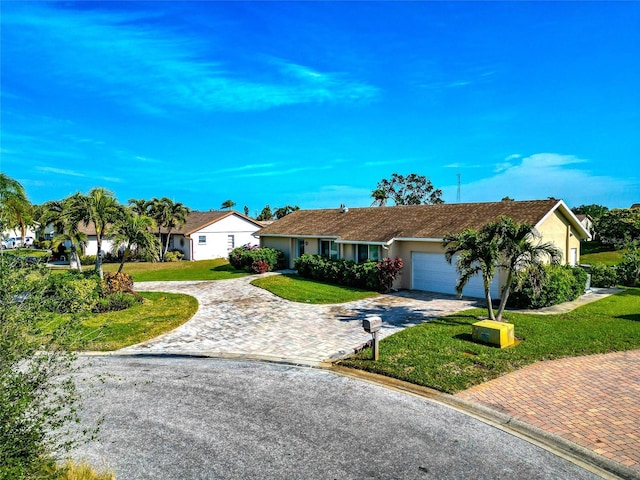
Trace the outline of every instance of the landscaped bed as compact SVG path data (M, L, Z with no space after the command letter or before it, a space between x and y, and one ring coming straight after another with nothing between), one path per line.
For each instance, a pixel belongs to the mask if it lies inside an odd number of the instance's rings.
M515 334L522 342L514 347L503 349L478 344L471 341L471 327L487 310L475 309L444 317L404 330L382 340L379 348L380 358L376 363L371 360L371 350L367 349L342 362L344 366L367 370L450 393L465 389L538 361L566 357L627 350L640 348L640 289L629 288L624 292L581 307L569 313L558 315L518 314L507 311L506 320L515 325Z
M88 314L80 323L80 334L86 342L81 349L88 351L112 351L145 341L170 331L176 328L190 319L198 309L198 303L196 299L188 295L167 293L149 292L141 292L144 301L125 310L96 314ZM70 316L63 314L57 316L56 323L64 321Z

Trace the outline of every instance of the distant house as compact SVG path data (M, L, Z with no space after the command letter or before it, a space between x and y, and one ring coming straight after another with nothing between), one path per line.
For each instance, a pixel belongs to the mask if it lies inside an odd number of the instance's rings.
M186 222L181 228L172 230L169 249L181 251L185 256L185 260L200 260L226 257L233 248L247 244L258 245L258 240L254 235L263 225L262 223L235 211L192 211L189 215ZM166 230L162 231L163 242L166 241Z
M632 209L639 208L640 208L640 203L634 203L630 208Z
M234 248L248 243L258 245L258 240L253 234L263 226L261 223L235 211L191 211L185 224L181 227L171 231L169 250L177 250L183 253L185 260L200 260L227 257L229 252ZM94 225L91 223L87 226L80 224L79 229L87 235L88 241L84 253L86 255L97 255L97 238ZM108 238L102 238L102 249L104 253L112 252L113 242ZM161 229L161 238L163 249L166 241L167 230Z
M590 234L593 239L595 233L593 219L589 215L583 214L577 214L576 216L582 225Z
M505 215L520 223L532 224L543 242L552 242L562 252L562 264L578 265L579 261L580 240L590 238L590 234L563 201L554 199L535 201L516 201L485 203L474 203L309 210L298 210L276 221L257 232L261 246L276 248L285 253L289 267L293 267L295 258L305 253L324 255L328 257L349 259L357 262L376 261L386 257L403 259L404 267L393 287L454 294L457 277L455 266L447 263L444 258L443 239L447 234L459 232L466 228L478 228ZM463 291L466 296L484 297L484 290L480 277L472 279ZM505 272L500 272L491 287L493 298L499 298L499 288L506 278Z

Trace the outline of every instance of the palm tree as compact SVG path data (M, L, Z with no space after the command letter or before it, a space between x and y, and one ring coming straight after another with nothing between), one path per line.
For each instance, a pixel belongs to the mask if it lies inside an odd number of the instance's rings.
M76 223L75 228L70 225L67 226L71 228L63 233L59 233L54 236L52 243L52 249L55 250L68 241L70 245L72 264L75 263L77 270L82 271L82 267L80 257L78 252L84 250L86 247L88 239L87 235L79 230Z
M136 214L132 209L126 209L119 219L110 227L109 231L112 236L114 253L118 252L120 248L124 247L118 273L122 271L127 256L133 249L138 254L150 256L155 261L159 255L161 250L160 240L151 232L155 227L155 220L148 216Z
M20 227L21 235L24 241L26 234L26 225L30 223L32 206L28 199L25 191L22 185L16 180L3 173L0 173L0 226L3 229L7 227L11 228Z
M174 202L166 196L161 199L155 198L151 200L150 215L156 222L158 229L158 236L161 240L161 229L166 228L166 236L165 245L161 257L164 258L164 254L168 251L172 229L179 228L185 224L189 213L190 209L180 202Z
M39 206L40 214L38 218L41 230L43 233L47 226L51 224L53 225L53 230L57 233L65 233L64 201L59 201L55 200L53 201L48 201Z
M138 215L148 215L152 204L153 200L149 201L144 199L132 199L134 198L128 200L128 203L134 213Z
M477 230L471 229L466 229L459 233L447 235L444 239L445 257L450 264L456 255L456 266L459 276L456 286L457 294L462 295L463 289L473 276L480 273L482 277L489 318L495 320L490 289L500 257L498 238L487 235L486 229Z
M540 236L531 225L517 223L511 218L504 216L498 221L492 224L490 228L500 242L500 250L503 260L501 267L507 269L507 279L501 291L501 300L495 320L501 321L512 286L517 273L532 269L541 269L547 259L552 263L559 263L561 254L557 247L550 242L540 243Z
M67 221L67 225L76 225L81 222L86 226L93 224L96 232L97 250L95 269L98 273L101 279L103 278L102 259L102 240L106 237L108 225L118 219L122 212L122 208L118 203L113 193L106 189L102 188L94 188L85 196L78 192L65 200L65 216Z

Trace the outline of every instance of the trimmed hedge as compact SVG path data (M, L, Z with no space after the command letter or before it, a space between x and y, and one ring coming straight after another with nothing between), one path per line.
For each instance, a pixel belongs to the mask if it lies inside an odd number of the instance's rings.
M528 270L522 273L517 291L512 292L508 300L508 306L516 308L528 308L535 309L554 305L574 300L584 293L587 279L587 272L582 268L565 265L546 265L540 270Z
M367 262L358 264L351 260L339 259L333 260L317 255L305 254L294 260L294 264L300 276L329 283L383 292L388 292L403 265L401 259L397 258L393 260L386 258L380 262Z
M248 272L261 273L268 271L283 269L285 266L285 257L284 253L278 250L270 248L261 248L256 246L244 245L231 251L229 255L229 262L236 270L244 270Z

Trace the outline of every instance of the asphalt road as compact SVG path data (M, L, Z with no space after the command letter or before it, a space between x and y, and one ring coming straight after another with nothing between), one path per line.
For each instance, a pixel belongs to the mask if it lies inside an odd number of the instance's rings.
M75 459L88 459L93 465L109 465L119 480L140 479L368 479L595 479L599 477L545 450L441 404L322 370L264 363L209 359L100 356L80 359L86 376L106 375L105 383L99 386L99 395L92 394L85 402L84 418L88 425L100 416L105 417L99 441L86 444L74 452Z

